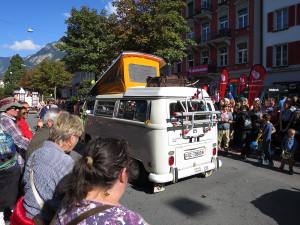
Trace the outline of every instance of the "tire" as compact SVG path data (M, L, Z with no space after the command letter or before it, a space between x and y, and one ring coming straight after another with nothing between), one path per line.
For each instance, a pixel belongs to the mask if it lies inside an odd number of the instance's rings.
M134 160L133 161L133 178L131 182L133 185L138 186L144 186L148 184L149 184L149 182L148 178L149 174L145 169L143 165L140 161Z
M205 178L209 177L213 174L214 170L210 170L208 171L207 171L203 173L200 174L200 177Z

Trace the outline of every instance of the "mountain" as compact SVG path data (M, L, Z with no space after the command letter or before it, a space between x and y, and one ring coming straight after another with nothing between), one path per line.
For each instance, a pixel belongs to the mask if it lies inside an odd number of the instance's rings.
M47 57L54 60L59 60L63 58L65 54L65 53L59 50L56 46L59 43L57 42L51 42L53 43L49 43L44 47L42 48L37 52L31 55L24 58L23 59L26 66L31 68L37 65L41 62ZM1 80L10 63L10 57L0 57L0 78Z
M0 57L0 79L2 78L2 74L4 74L8 67L10 63L10 57Z
M26 57L25 59L24 57L24 64L30 67L33 67L37 65L45 59L48 58L52 59L57 61L58 60L62 59L64 57L65 53L59 50L56 46L59 43L57 42L53 42L48 44L47 45L34 54Z

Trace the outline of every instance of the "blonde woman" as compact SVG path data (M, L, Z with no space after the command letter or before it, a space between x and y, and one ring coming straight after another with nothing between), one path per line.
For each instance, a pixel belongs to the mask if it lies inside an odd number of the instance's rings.
M59 207L60 199L54 194L57 190L57 186L67 174L69 174L73 168L74 160L68 155L74 148L83 132L83 125L82 121L78 116L72 115L66 112L62 112L58 116L50 130L49 140L43 143L42 147L33 152L29 158L26 164L23 181L24 181L25 185L24 189L25 193L23 206L24 206L26 212L26 216L32 219L41 219L45 221L50 221L52 216L50 212L51 210L55 211Z

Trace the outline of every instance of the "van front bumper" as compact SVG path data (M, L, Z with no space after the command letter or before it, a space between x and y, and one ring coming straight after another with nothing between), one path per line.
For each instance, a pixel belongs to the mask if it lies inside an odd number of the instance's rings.
M156 183L160 183L177 182L179 178L180 179L198 174L207 172L207 171L220 169L219 168L222 166L222 162L218 157L211 161L211 162L184 169L180 170L176 168L172 168L170 173L164 174L158 174L150 173L148 179L152 182Z

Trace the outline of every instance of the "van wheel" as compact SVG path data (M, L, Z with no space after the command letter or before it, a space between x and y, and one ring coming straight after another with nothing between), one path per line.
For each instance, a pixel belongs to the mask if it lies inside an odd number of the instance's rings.
M140 161L134 160L133 161L133 177L132 184L138 186L143 186L149 183L148 176L149 174L145 169L143 165Z
M207 171L205 172L200 174L201 177L205 178L209 177L213 174L213 170L209 170L211 171Z

